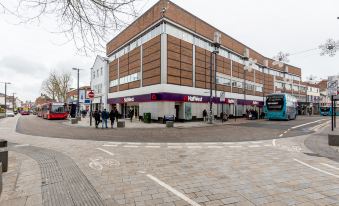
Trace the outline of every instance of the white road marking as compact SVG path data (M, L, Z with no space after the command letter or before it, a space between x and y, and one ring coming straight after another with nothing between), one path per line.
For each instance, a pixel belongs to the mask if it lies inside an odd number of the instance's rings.
M114 156L114 153L111 152L101 148L95 148L102 151L112 156Z
M272 141L272 145L275 146L276 146L276 139L273 139Z
M249 143L256 144L260 144L264 142L258 141L254 141Z
M247 147L253 148L260 147L260 145L250 145Z
M169 185L163 182L157 178L149 174L146 175L146 176L157 183L171 192L180 198L188 203L193 206L200 206L200 205L183 194Z
M114 145L119 144L123 144L123 142L107 142L107 144L116 144Z
M92 162L89 163L89 167L95 170L102 170L103 168L103 166L100 162L99 163L97 159L88 159Z
M187 148L192 149L202 148L202 146L187 146Z
M282 137L283 135L284 134L280 134L279 137Z
M200 143L185 143L185 145L198 145Z
M315 121L306 123L304 124L298 125L290 128L293 129L299 128L310 124L316 123L327 119L322 119Z
M202 144L209 145L214 145L218 143L214 142L202 142Z
M173 146L168 146L168 148L183 148L183 146L175 145L171 145Z
M145 146L145 148L160 148L160 146L154 145L149 145Z
M271 147L273 145L269 144L265 144L264 146L267 147Z
M129 142L125 144L132 145L140 145L142 143L136 142Z
M160 143L147 143L147 145L159 145L160 147Z
M339 178L339 175L336 175L329 172L323 170L316 167L314 167L308 164L297 159L292 159L295 161L303 165L315 170L328 175L332 176L336 178Z
M222 146L212 145L208 146L206 147L208 148L224 148Z
M234 142L224 142L221 144L227 145L234 144Z
M122 147L129 148L138 148L140 146L136 145L125 145Z
M22 147L29 146L29 144L20 144L18 145L13 146L15 147Z
M234 148L241 148L243 146L239 145L231 145L227 147Z
M284 135L285 134L289 131L284 131Z
M108 147L117 147L118 145L105 144L101 146Z
M320 163L323 165L335 170L338 170L339 172L339 168L336 167L325 163Z

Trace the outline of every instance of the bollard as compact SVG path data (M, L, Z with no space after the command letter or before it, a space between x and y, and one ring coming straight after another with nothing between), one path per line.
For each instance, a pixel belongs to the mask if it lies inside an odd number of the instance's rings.
M0 140L0 148L5 147L7 147L7 140L1 139Z
M118 121L117 123L117 127L120 128L124 128L125 126L125 121Z
M3 186L2 185L2 172L0 169L0 197L1 195ZM2 167L2 163L0 161L0 167Z
M166 126L167 128L171 128L174 127L174 121L166 121Z
M2 168L2 172L7 172L8 168L8 151L3 150L1 151L0 149L0 162L2 163L2 167L0 168Z

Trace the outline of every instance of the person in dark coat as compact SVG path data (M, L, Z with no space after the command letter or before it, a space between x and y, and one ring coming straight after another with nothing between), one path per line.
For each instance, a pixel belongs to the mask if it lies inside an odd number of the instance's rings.
M117 109L115 108L114 107L115 116L117 124L118 124L119 113Z
M100 122L100 115L98 111L96 109L95 112L94 111L93 116L95 120L95 125L97 129Z
M111 128L115 127L114 126L114 122L116 117L115 115L116 115L114 110L113 108L109 114L109 116L111 123Z
M205 108L203 111L203 121L207 121L207 112Z
M132 122L134 114L134 110L132 109L130 109L129 112L130 121Z
M107 127L105 128L109 128L107 126L107 121L109 117L109 113L105 110L107 109L104 109L101 114L102 120L102 128Z

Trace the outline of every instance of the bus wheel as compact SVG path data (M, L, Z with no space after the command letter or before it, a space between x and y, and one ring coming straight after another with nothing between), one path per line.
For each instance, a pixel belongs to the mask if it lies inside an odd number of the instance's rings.
M287 121L291 120L290 115L288 115Z

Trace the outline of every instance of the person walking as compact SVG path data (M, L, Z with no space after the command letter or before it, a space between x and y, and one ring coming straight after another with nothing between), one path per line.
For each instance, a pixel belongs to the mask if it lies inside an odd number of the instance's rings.
M118 108L114 108L114 111L117 124L118 124L119 114L118 110L116 109Z
M114 126L114 122L116 117L115 116L115 110L114 112L113 108L109 114L109 116L111 123L111 128L115 127Z
M203 121L207 121L207 112L205 108L203 111Z
M93 116L95 120L95 126L97 129L100 122L100 115L98 111L96 109L93 115Z
M134 110L132 109L130 109L129 112L130 121L132 122L134 114Z
M109 115L107 111L106 110L105 108L102 112L101 116L102 118L102 128L104 128L104 127L108 128L107 125L107 121L109 117Z

